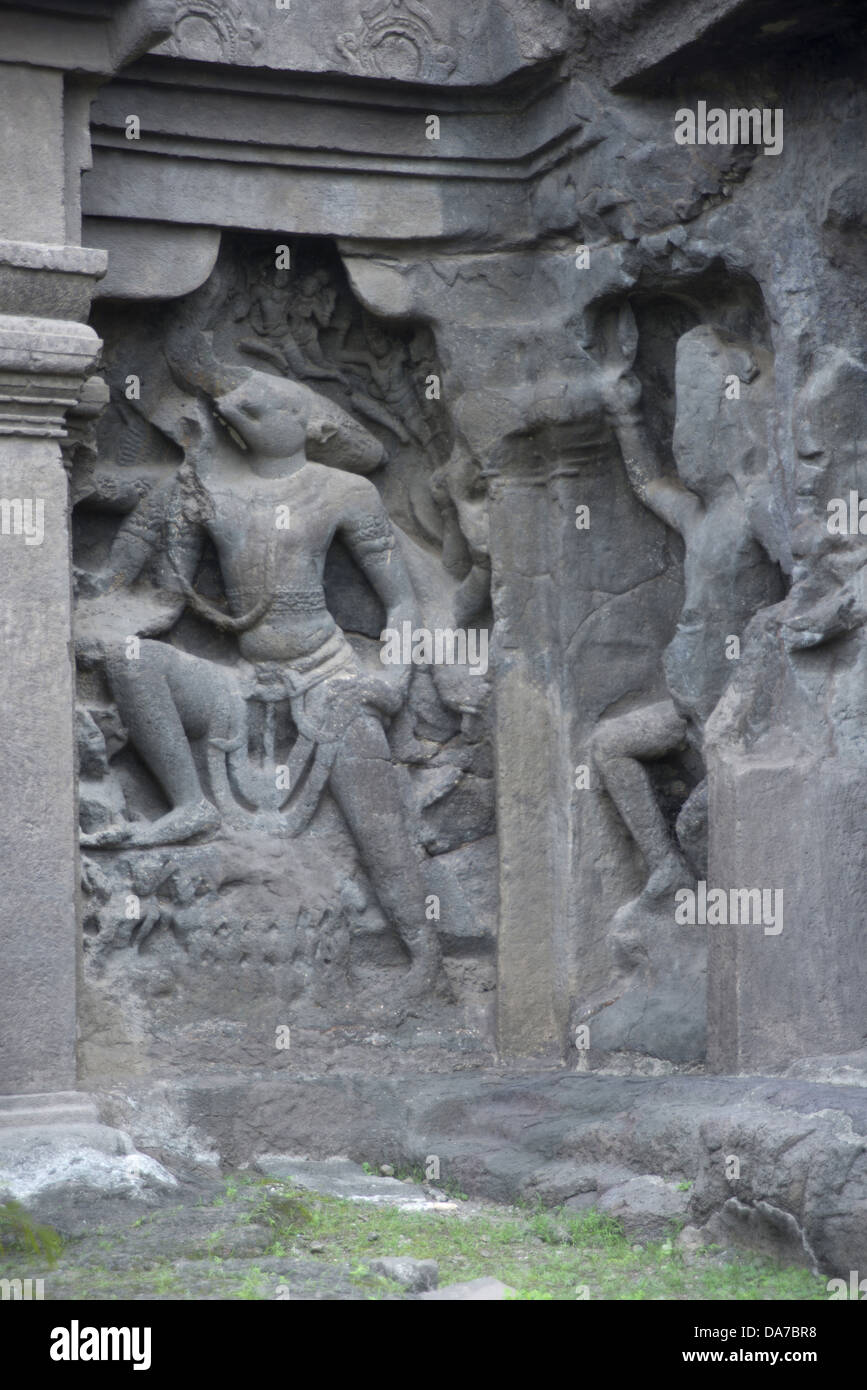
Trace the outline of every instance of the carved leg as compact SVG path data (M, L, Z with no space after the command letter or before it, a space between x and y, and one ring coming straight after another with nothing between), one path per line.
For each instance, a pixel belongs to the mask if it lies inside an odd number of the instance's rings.
M408 432L401 422L384 406L380 405L371 398L358 390L353 390L350 396L351 401L359 412L387 429L405 444L409 443L411 438Z
M173 810L152 824L133 829L123 842L150 845L181 843L196 834L219 827L221 815L205 797L189 742L212 732L232 736L232 692L211 663L180 652L162 642L142 641L138 660L130 660L116 652L107 659L106 668L112 692L135 748L164 790Z
M681 809L678 816L675 829L678 841L698 878L707 878L708 846L708 781L705 777L693 790Z
M343 739L331 771L330 786L350 828L383 909L410 953L412 964L407 983L408 991L419 995L429 992L436 984L441 962L435 925L424 917L426 891L408 828L409 814L403 800L398 773L391 761L389 746L381 725L374 715L362 714L353 721Z
M644 893L655 896L689 880L691 876L679 851L673 842L641 760L660 757L684 743L688 726L671 701L667 700L600 723L591 742L594 762L619 813L647 861L649 876Z

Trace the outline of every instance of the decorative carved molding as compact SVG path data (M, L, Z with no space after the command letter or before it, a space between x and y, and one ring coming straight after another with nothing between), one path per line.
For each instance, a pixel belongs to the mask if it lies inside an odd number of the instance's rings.
M454 49L441 41L435 33L433 15L416 0L378 0L362 12L353 31L339 35L336 46L357 72L367 75L404 80L431 79L445 80L457 66L457 55Z
M241 63L252 60L263 44L263 34L261 28L246 21L242 6L236 0L187 0L180 7L174 22L172 37L161 46L161 51L170 55L207 61Z
M93 329L84 324L35 318L0 316L0 435L50 439L65 438L65 414L77 403L83 381L100 348L100 341Z

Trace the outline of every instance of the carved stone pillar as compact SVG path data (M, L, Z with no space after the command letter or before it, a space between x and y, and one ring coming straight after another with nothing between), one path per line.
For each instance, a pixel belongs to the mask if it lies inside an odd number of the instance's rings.
M43 1182L55 1181L70 1157L95 1149L122 1156L132 1148L126 1137L99 1124L94 1102L77 1092L76 1048L78 837L68 488L61 452L66 414L76 402L101 345L87 322L95 284L107 267L106 252L80 247L80 176L90 159L89 104L101 80L168 31L171 0L128 0L109 15L73 0L56 25L22 9L0 14L0 175L5 190L0 215L0 560L0 757L4 792L0 804L0 1178L13 1195L29 1194Z
M4 974L4 1002L0 1017L0 1053L3 1091L47 1091L76 1085L75 1023L77 848L70 564L67 483L58 440L64 435L64 412L73 405L100 344L93 330L80 323L28 317L1 316L0 325L0 606L3 624L0 699L4 712L0 730L5 792L0 805L0 854L5 867L0 886L0 953Z
M489 496L492 580L496 621L494 725L500 877L497 1020L499 1050L508 1055L559 1054L561 1045L555 1005L557 893L559 887L556 785L559 779L558 755L562 723L559 712L559 653L552 635L557 621L557 605L550 572L550 501L546 476L516 469L491 479Z

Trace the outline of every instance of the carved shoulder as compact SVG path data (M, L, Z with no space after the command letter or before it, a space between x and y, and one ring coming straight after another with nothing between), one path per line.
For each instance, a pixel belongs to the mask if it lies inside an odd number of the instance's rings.
M366 477L341 472L336 475L339 479L339 493L342 513L346 523L365 516L387 516L378 490Z

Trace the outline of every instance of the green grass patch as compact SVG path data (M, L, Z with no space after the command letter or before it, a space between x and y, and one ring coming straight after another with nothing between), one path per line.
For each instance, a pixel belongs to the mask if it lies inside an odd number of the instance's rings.
M48 1298L113 1299L136 1296L186 1300L204 1295L247 1300L272 1299L280 1282L292 1283L292 1261L302 1261L309 1281L311 1260L322 1267L323 1288L334 1288L336 1274L368 1299L394 1298L399 1286L370 1272L368 1262L379 1256L405 1256L438 1261L441 1285L490 1276L512 1287L515 1301L634 1300L827 1300L826 1279L752 1255L726 1255L714 1248L687 1255L677 1246L675 1223L669 1239L635 1247L614 1218L590 1209L577 1213L528 1204L510 1207L469 1202L449 1211L410 1211L314 1194L286 1182L241 1174L227 1182L223 1190L201 1204L213 1214L209 1234L202 1236L200 1204L187 1249L177 1238L177 1208L172 1214L172 1258L144 1237L151 1241L166 1213L155 1211L107 1240L94 1233L90 1246L77 1241L64 1248L58 1234L37 1224L14 1202L0 1208L0 1276L39 1275L51 1261L57 1268L45 1290ZM227 1265L216 1251L232 1248L232 1234L252 1226L262 1227L261 1252ZM115 1242L110 1270L99 1252Z
M310 1206L307 1234L325 1247L322 1259L349 1264L354 1272L363 1270L367 1261L383 1254L438 1260L441 1285L493 1275L512 1287L521 1300L574 1299L670 1300L827 1299L826 1281L802 1270L750 1255L721 1262L713 1251L686 1259L670 1239L635 1250L615 1219L593 1210L576 1214L555 1210L485 1207L455 1213L408 1212L304 1192L302 1201ZM278 1220L274 1237L287 1247L298 1233L297 1224L282 1230ZM302 1200L287 1184L280 1184L289 1199Z
M63 1237L50 1226L37 1224L23 1206L12 1198L0 1205L0 1251L10 1251L27 1254L51 1268L56 1264L64 1246Z

